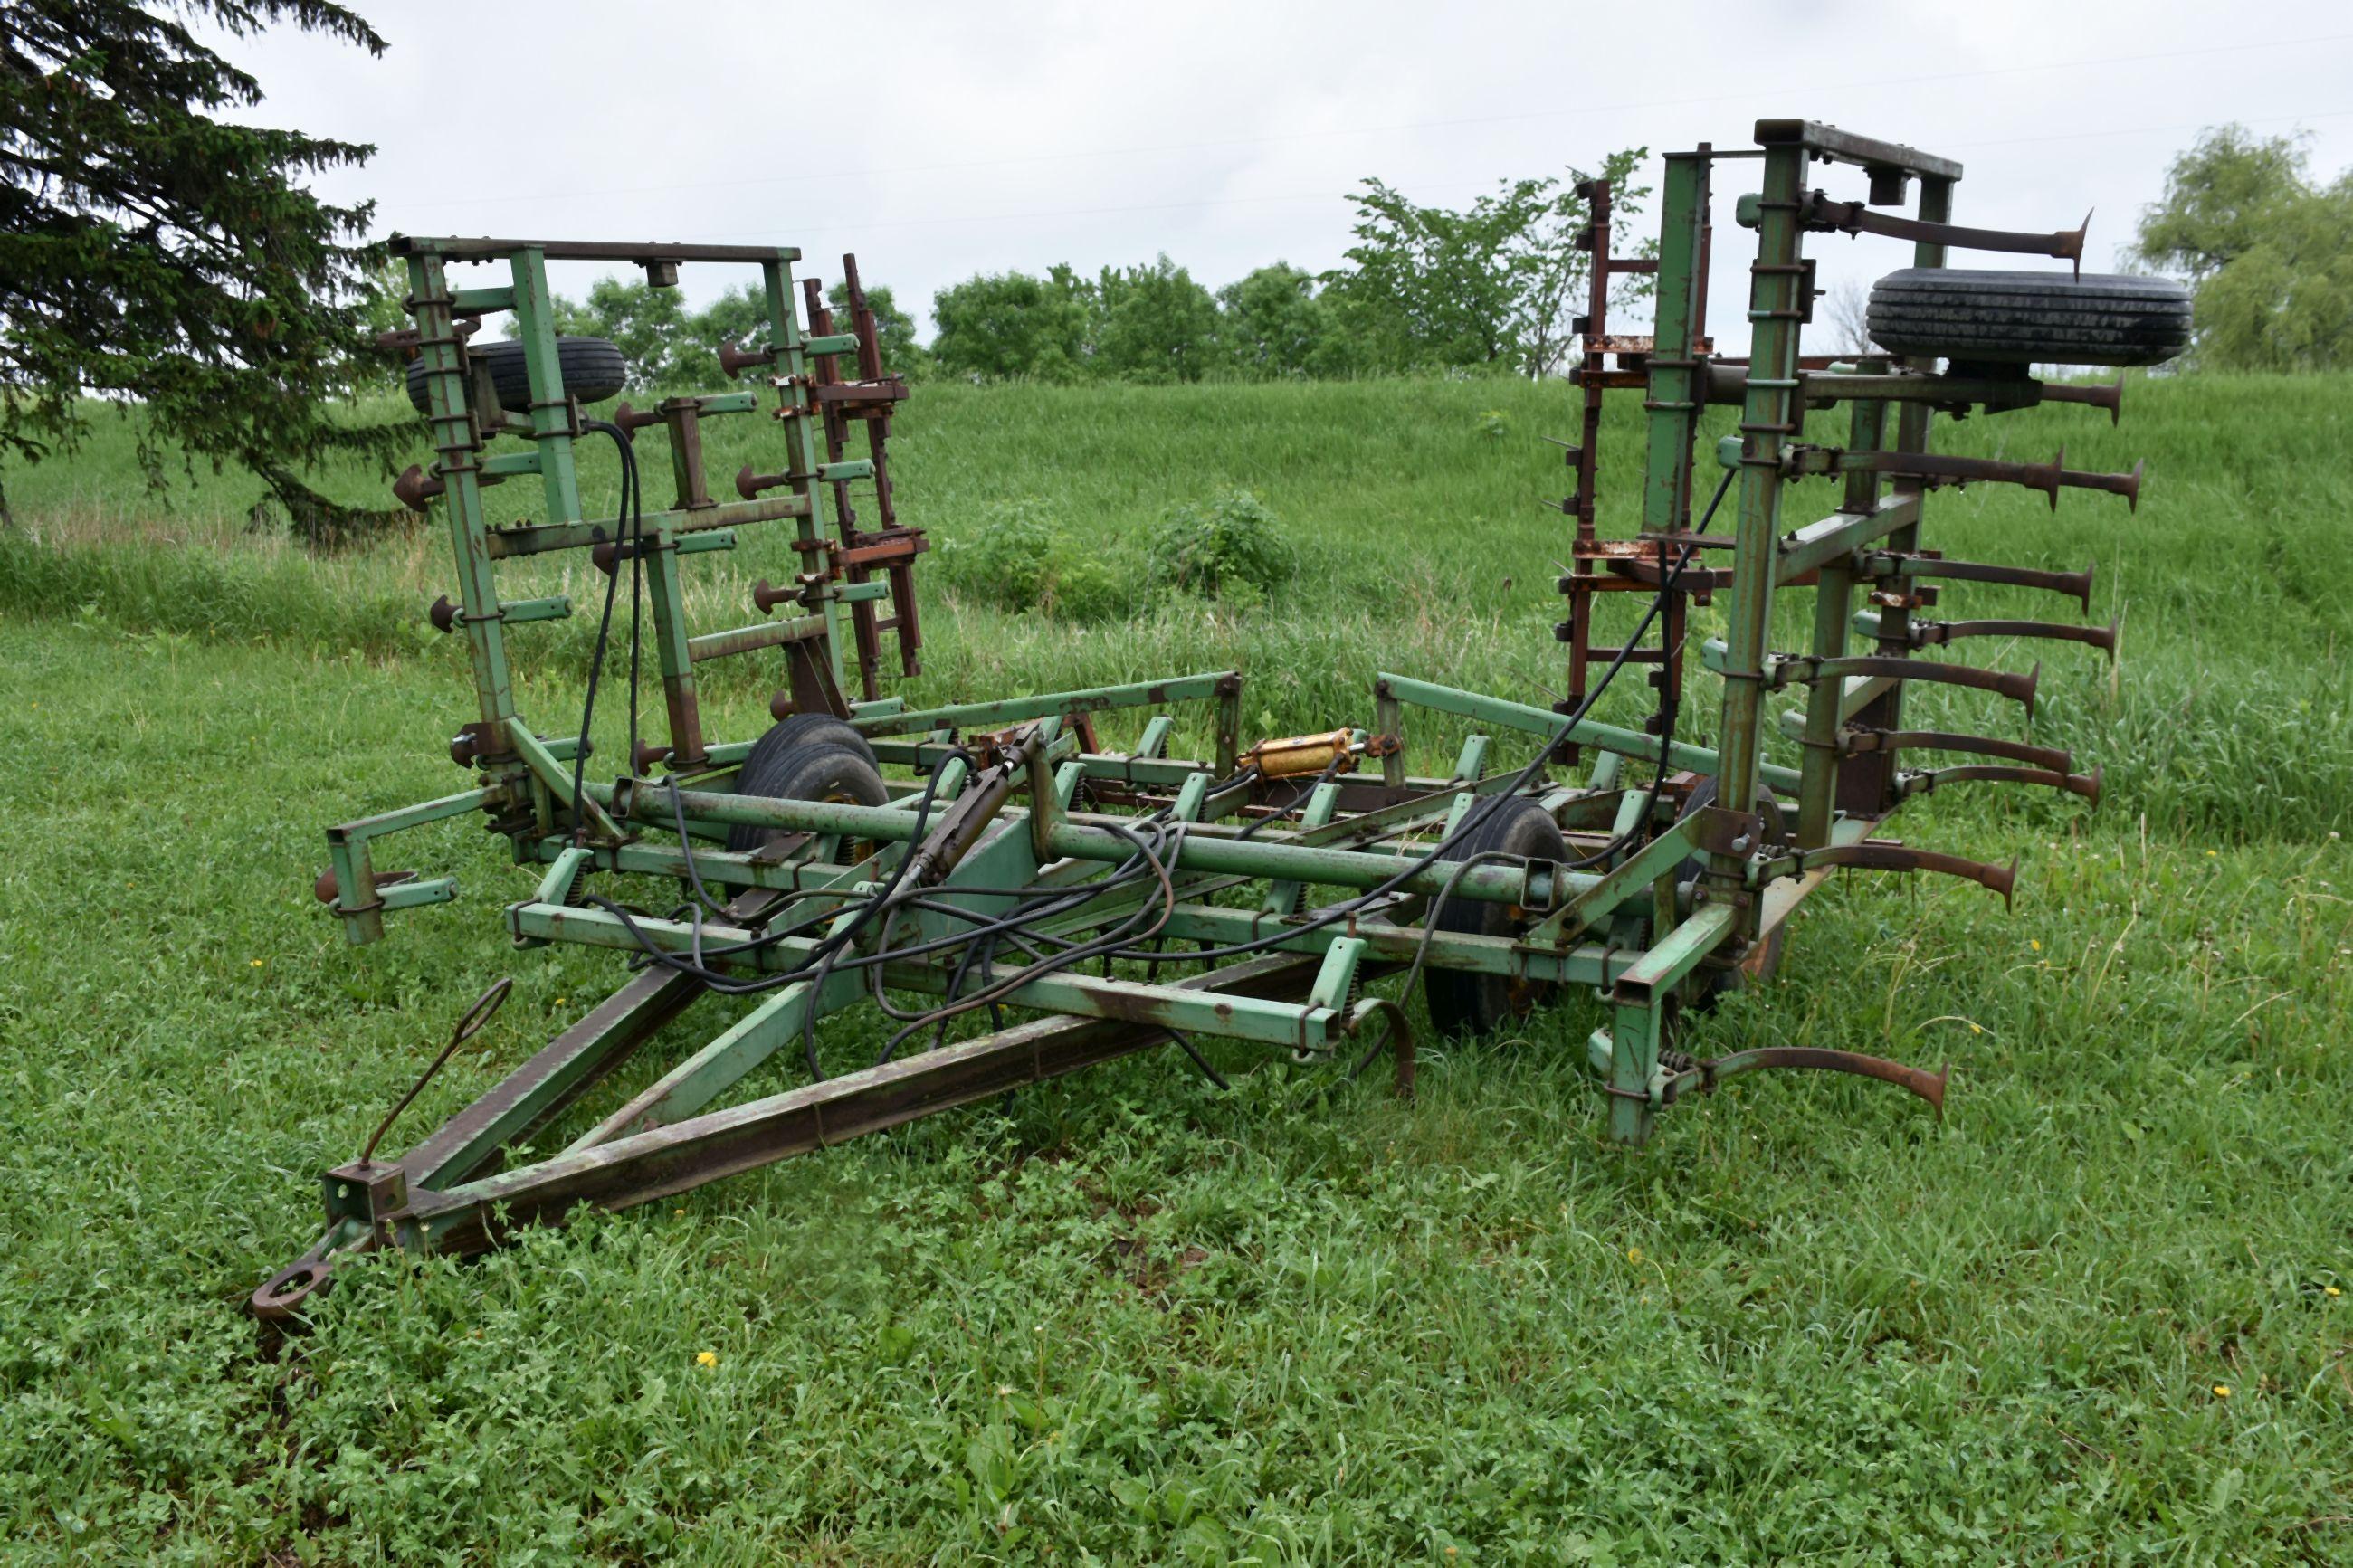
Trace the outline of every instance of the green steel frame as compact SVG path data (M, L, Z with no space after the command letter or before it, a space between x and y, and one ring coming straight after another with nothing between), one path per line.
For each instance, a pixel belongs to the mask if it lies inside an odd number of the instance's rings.
M838 334L812 283L798 315L792 248L402 238L436 463L403 479L405 500L440 500L459 584L439 622L466 638L476 702L452 755L480 773L475 788L332 828L321 891L353 943L377 941L388 912L455 898L455 880L378 870L376 841L433 823L480 816L539 880L502 918L513 942L616 948L640 964L614 994L395 1161L364 1156L325 1174L326 1234L254 1296L263 1315L293 1316L352 1254L380 1247L470 1251L584 1203L619 1208L1123 1055L1208 1035L1317 1058L1395 1056L1401 1087L1411 1076L1406 1015L1366 984L1425 967L1592 991L1604 1010L1583 1062L1606 1093L1609 1136L1640 1144L1662 1106L1754 1067L1825 1067L1891 1079L1941 1103L1942 1078L1873 1058L1793 1047L1701 1062L1676 1039L1681 1009L1768 968L1788 915L1837 866L1957 871L2008 892L2003 872L1877 840L1881 822L1936 773L1902 771L1904 748L1947 744L2067 765L2047 749L1900 729L1905 679L1952 679L1959 667L1912 660L1938 561L1920 549L1927 426L1936 406L2016 407L2041 400L2040 383L1871 360L1833 367L1799 356L1811 291L1805 178L1816 162L1862 168L1878 205L1918 184L1917 220L1947 225L1957 164L1806 122L1761 122L1756 150L1671 154L1655 258L1611 257L1607 185L1594 185L1594 294L1579 380L1587 403L1569 595L1572 698L1587 695L1596 598L1630 590L1657 601L1662 645L1638 651L1669 722L1641 730L1385 673L1372 686L1372 728L1287 743L1323 772L1277 765L1273 747L1241 748L1241 676L1232 670L931 707L878 694L877 632L896 629L911 673L914 618L906 570L922 541L892 515L882 437L904 387L881 373L863 302ZM701 471L700 420L756 414L756 393L673 399L620 426L668 425L679 503L641 519L586 517L578 477L584 414L565 387L546 265L572 258L632 264L671 284L681 263L757 268L768 310L765 342L725 351L728 368L767 370L779 469L738 476L739 502L712 501ZM501 599L501 563L565 549L642 573L668 738L573 790L579 739L542 740L518 705L508 628L573 613L564 599ZM823 710L861 732L892 778L881 806L740 794L732 785L753 743L703 733L695 665L779 649L777 716ZM992 1027L852 1072L743 1097L823 1019L890 994L991 1000ZM687 560L766 521L791 524L798 586L758 597L774 619L695 635L683 588ZM1746 359L1716 359L1703 333L1714 174L1730 159L1762 164L1738 216L1756 230ZM1015 907L1012 888L1078 890L1027 937L1077 944L1157 907L1154 947L1102 964L1005 966L962 933ZM712 988L704 955L730 974L790 976L590 1121L591 1091ZM1613 542L1594 526L1600 395L1641 389L1648 426L1639 534ZM1432 858L1482 801L1508 791L1532 800L1563 829L1575 861ZM1839 510L1794 531L1782 521L1787 483L1808 471L1805 414L1845 404L1850 454L1899 454L1883 467L1846 464ZM1664 735L1683 683L1683 609L1727 595L1727 634L1702 652L1724 685L1715 744ZM1499 771L1480 732L1442 778L1406 771L1403 716L1413 706L1530 739L1541 762ZM1710 402L1739 405L1735 533L1692 531L1702 412ZM723 917L658 919L586 894L605 879L691 879L727 897ZM507 413L466 344L471 321L510 311L529 372L528 408ZM1637 341L1603 330L1612 275L1656 270L1655 332ZM1810 587L1816 596L1811 646L1785 656L1768 646L1774 595ZM494 527L484 489L536 474L540 519ZM1431 919L1439 900L1506 906L1510 935L1445 929ZM1208 705L1209 762L1169 757L1168 739L1187 705ZM1795 765L1767 760L1769 702L1794 685ZM1148 720L1132 750L1102 748L1093 716L1124 711ZM712 847L737 825L787 836L753 852ZM556 1152L510 1164L519 1144L561 1124ZM857 526L850 487L871 488L884 527ZM811 966L847 931L861 968ZM458 287L457 264L502 266L503 282ZM849 421L866 421L871 457L844 456ZM2017 678L1962 675L1962 682L2021 696ZM1145 826L1155 878L1128 878ZM1585 747L1596 754L1581 783L1559 777ZM902 879L928 898L886 901ZM1859 624L1878 652L1849 656Z

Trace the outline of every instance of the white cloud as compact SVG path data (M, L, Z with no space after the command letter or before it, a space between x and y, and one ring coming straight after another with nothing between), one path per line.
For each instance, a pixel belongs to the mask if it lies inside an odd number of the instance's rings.
M1335 264L1349 241L1347 190L1375 174L1423 200L1457 205L1502 179L1591 163L1619 145L1745 147L1756 118L1808 116L1957 157L1968 166L1956 215L1963 223L2048 230L2095 208L2091 260L2104 266L2160 188L2167 162L2203 126L2237 119L2268 134L2304 129L2323 174L2353 163L2353 21L2316 2L2246 6L2223 20L2210 4L1978 4L1968 10L1850 4L1569 5L1195 4L1184 6L907 4L871 8L736 4L366 4L360 7L392 46L383 59L285 29L222 45L270 94L254 118L378 146L369 166L321 182L335 199L376 198L381 226L414 232L792 243L828 278L844 248L912 307L973 272L1144 261L1163 250L1212 286L1279 257L1313 268ZM1721 340L1742 309L1741 247L1729 221L1734 163L1719 178L1717 277L1710 312ZM1903 263L1899 244L1817 241L1824 285L1862 280ZM688 268L689 296L706 299L734 279ZM577 292L596 269L573 268L557 284Z

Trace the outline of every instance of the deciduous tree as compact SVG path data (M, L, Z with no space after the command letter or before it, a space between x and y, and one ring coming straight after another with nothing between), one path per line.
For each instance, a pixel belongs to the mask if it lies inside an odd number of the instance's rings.
M917 340L914 320L909 312L898 306L890 286L867 284L865 290L868 306L876 317L876 338L884 371L910 378L921 376L929 363L930 354ZM850 310L846 283L836 281L828 291L828 301L834 312L838 331L851 331Z
M688 311L676 288L653 288L644 279L607 276L595 280L585 301L556 296L554 313L560 333L603 337L615 342L628 363L631 386L648 393L708 390L724 379L716 354L722 342L765 342L770 331L765 292L757 284L738 284L699 311ZM869 287L867 302L877 317L877 337L885 370L901 374L915 374L929 356L915 340L913 320L897 307L888 286ZM846 286L837 281L828 293L839 332L851 331ZM510 317L501 330L513 337L516 326Z
M1570 351L1569 321L1581 309L1589 262L1573 241L1588 218L1588 205L1572 189L1583 174L1572 170L1569 183L1552 178L1514 180L1461 211L1417 205L1379 179L1365 180L1346 266L1324 275L1326 292L1344 329L1358 335L1377 368L1394 370L1485 365L1537 376L1556 371ZM1611 153L1599 172L1614 182L1613 205L1620 216L1636 216L1650 190L1632 182L1647 149Z
M631 387L647 392L707 386L723 378L716 355L720 338L702 330L705 323L687 312L677 287L652 287L642 277L628 279L609 275L595 280L584 303L557 296L553 313L558 333L598 337L611 341L624 356ZM501 324L506 335L514 336L518 325L511 315Z
M1339 329L1331 306L1320 294L1315 275L1280 261L1259 268L1219 290L1219 337L1227 362L1233 374L1249 378L1295 379L1345 375L1356 368L1350 341Z
M1216 302L1208 291L1163 253L1152 265L1102 268L1092 295L1095 314L1092 362L1099 374L1113 378L1159 383L1198 380L1214 364L1219 321Z
M937 330L931 351L942 373L991 380L1030 378L1051 381L1077 380L1087 374L1092 289L1066 266L1057 266L1046 279L1018 272L978 276L935 293L933 314Z
M2309 180L2306 153L2295 138L2258 138L2234 124L2207 132L2172 164L2164 198L2144 210L2133 255L2141 263L2187 279L2194 291L2193 362L2207 368L2232 370L2330 370L2353 365L2353 170L2323 187Z

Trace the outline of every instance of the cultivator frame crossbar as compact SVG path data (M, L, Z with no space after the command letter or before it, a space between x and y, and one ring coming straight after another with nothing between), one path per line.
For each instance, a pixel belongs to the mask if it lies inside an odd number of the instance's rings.
M1948 243L2065 251L2070 236L2015 237L1949 227L1957 163L1805 121L1760 121L1756 150L1670 155L1656 258L1613 257L1608 185L1591 183L1593 276L1568 575L1569 697L1556 711L1390 673L1376 679L1369 726L1240 746L1241 677L1232 670L922 709L881 693L883 631L914 673L917 623L910 568L923 539L893 515L885 443L904 385L885 374L849 258L852 330L837 333L814 280L797 311L792 248L401 238L437 462L396 487L412 506L442 503L459 587L435 620L467 638L478 709L452 747L477 788L333 828L321 891L353 943L378 939L387 912L453 898L454 881L375 869L377 841L422 824L481 815L541 880L503 919L518 947L571 942L635 954L637 973L480 1099L394 1161L367 1155L325 1173L326 1235L254 1296L265 1316L295 1314L344 1257L376 1247L470 1252L584 1203L620 1208L1145 1048L1209 1035L1363 1066L1386 1048L1410 1085L1407 1015L1366 984L1404 970L1429 983L1440 1023L1489 1027L1563 986L1593 992L1607 1011L1586 1050L1616 1141L1643 1142L1662 1106L1753 1068L1831 1068L1894 1081L1942 1107L1942 1074L1797 1044L1703 1062L1677 1048L1678 1011L1769 968L1792 910L1838 867L1953 872L2009 896L2013 873L1880 837L1905 799L1954 780L2031 782L2096 794L2063 752L2021 742L1904 728L1905 684L1926 678L2031 702L2035 680L1918 657L1977 629L2100 643L2086 627L1920 620L1940 581L1989 580L2089 595L2089 577L1945 561L1921 545L1926 490L1962 480L2120 488L2122 478L1929 457L1930 414L2100 397L2008 370L1868 358L1835 366L1798 354L1812 294L1808 231L1896 234L1934 267ZM736 501L712 500L702 472L700 421L755 412L754 392L678 399L596 426L566 390L544 268L561 258L628 262L667 286L682 262L758 268L768 315L765 343L723 351L727 372L765 371L782 447L777 471L739 473ZM509 630L571 612L564 599L501 600L502 561L582 549L649 603L668 741L640 744L610 784L586 777L585 737L542 738L516 706ZM695 692L698 662L781 649L777 718L895 771L875 799L790 797L731 788L756 743L707 740ZM801 569L789 589L759 588L760 623L690 636L680 582L685 558L762 522L790 522ZM1761 162L1746 359L1715 358L1703 330L1714 172L1731 159ZM700 997L782 981L551 1155L508 1161ZM593 521L582 511L575 442L665 424L678 497L670 510ZM1641 387L1649 427L1639 534L1609 540L1595 526L1600 398ZM1488 767L1489 737L1473 734L1446 776L1409 776L1402 742L1409 705L1536 739L1526 766ZM887 1012L932 1046L827 1078L813 1043L817 1020L849 1009ZM1727 598L1727 635L1700 651L1724 682L1716 745L1681 736L1687 606ZM1694 518L1703 408L1736 402L1742 432L1715 455L1738 489L1731 534ZM483 312L512 312L530 390L505 404L468 334ZM1590 717L1609 673L1649 665L1656 710L1641 731ZM1654 272L1657 323L1647 340L1608 333L1611 279ZM1607 663L1593 646L1596 601L1622 591L1650 595L1650 615ZM1838 510L1795 530L1782 524L1788 483L1810 473L1843 476ZM596 892L624 874L683 882L691 902L662 917ZM1767 646L1774 595L1814 591L1813 640L1797 654ZM493 527L485 488L533 475L545 517ZM1804 186L1814 162L1862 168L1870 201L1836 204ZM810 1081L755 1099L723 1099L754 1071L801 1056ZM1166 754L1180 710L1208 704L1211 761ZM1797 766L1767 761L1768 702L1785 689L1803 699L1778 721L1799 744ZM1130 750L1105 750L1093 721L1118 710L1151 715ZM1845 405L1844 448L1803 445L1807 412ZM1919 750L1963 751L2029 764L1906 770ZM458 288L456 262L503 264L504 281ZM990 1031L949 1041L945 1024L987 1010ZM851 487L871 488L877 527L860 526ZM1911 217L1873 214L1917 185ZM852 423L869 431L868 457L846 455Z

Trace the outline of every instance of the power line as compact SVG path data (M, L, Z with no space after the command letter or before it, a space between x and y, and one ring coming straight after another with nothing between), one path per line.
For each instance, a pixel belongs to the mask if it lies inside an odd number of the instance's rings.
M1123 148L1071 150L979 160L907 165L892 168L832 171L730 180L444 199L424 204L427 209L623 195L769 186L832 179L870 179L925 173L959 172L1033 163L1210 151L1307 140L1376 135L1695 106L1785 95L1785 89L1746 89L1733 93L1579 106L1576 108L1353 128L1343 128ZM2155 62L2273 48L2298 47L2353 41L2353 32L2308 37L2210 45L2195 48L1900 77L1875 77L1854 82L1810 89L1817 92L1838 92L1970 80L2031 72Z
M796 240L830 233L868 233L916 227L1011 222L1037 222L1060 218L1135 215L1240 205L1344 202L1353 199L1346 191L1312 194L1221 197L1176 202L866 221L845 221L681 236L689 242L704 243L784 236ZM2029 144L2116 136L2168 134L2200 128L2210 121L2167 125L2053 133L2050 135L1960 142L1940 142L1938 147L1958 151L1971 148ZM2240 121L2241 124L2262 125L2353 116L2353 108L2309 114L2286 115ZM1496 182L1491 180L1414 185L1415 193L1431 194L1485 189Z
M2219 122L2213 116L2203 120L2157 126L2081 132L1957 142L1942 142L1938 145L1963 152L1969 149L2038 144L2044 142L2081 140L2119 136L2168 134L2206 129ZM2353 108L2311 113L2234 119L2229 122L2247 126L2304 122L2309 121L2353 116Z

